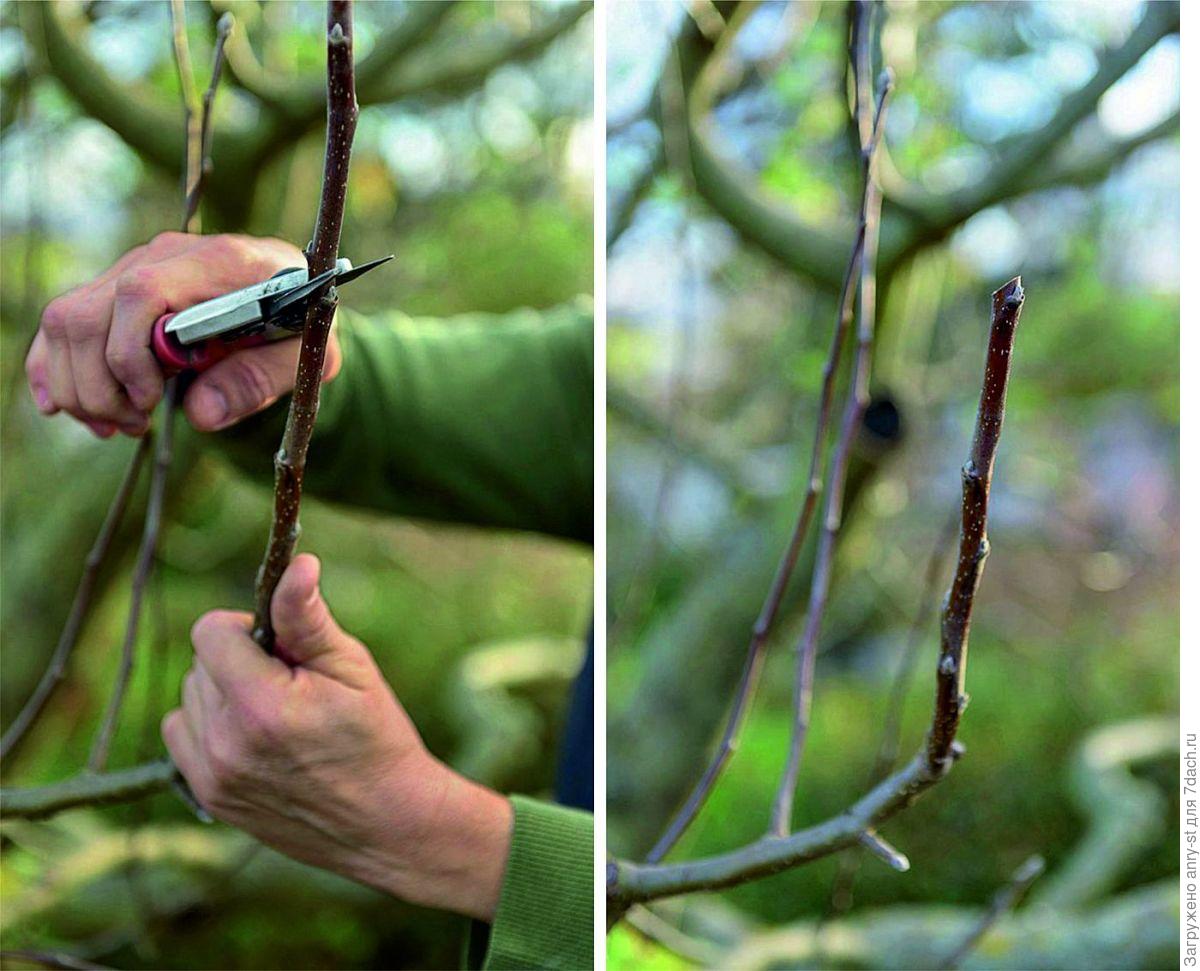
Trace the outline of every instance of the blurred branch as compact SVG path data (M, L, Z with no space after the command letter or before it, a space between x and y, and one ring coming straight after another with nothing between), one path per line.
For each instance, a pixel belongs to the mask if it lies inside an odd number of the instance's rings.
M1177 110L1173 115L1143 132L1130 138L1114 141L1099 149L1043 167L1024 185L1023 192L1032 192L1065 185L1083 186L1102 181L1119 164L1142 146L1179 134L1180 115Z
M859 131L863 185L859 219L860 257L857 343L849 392L845 404L838 439L834 442L829 478L831 487L825 495L824 522L812 577L804 630L797 651L796 669L792 705L793 721L788 756L772 809L771 830L778 836L790 832L793 801L809 722L816 650L832 578L832 564L843 517L843 501L851 447L868 405L876 310L875 276L882 197L875 180L874 161L877 147L882 140L887 105L893 86L891 70L885 68L880 79L880 90L872 114L873 91L871 59L870 2L856 2L855 31L855 69L856 117ZM817 438L823 440L829 420L835 371L829 371L826 380ZM814 510L820 483L814 474L806 501L809 517ZM839 327L848 327L849 319L844 302ZM819 469L819 454L814 452L813 471ZM803 511L798 526L808 527ZM852 269L846 279L853 280ZM830 364L837 365L832 354Z
M294 553L299 534L299 514L308 448L317 416L327 340L337 304L336 290L331 286L310 304L302 336L296 379L280 447L275 456L274 512L267 548L256 579L254 639L270 653L275 641L270 614L271 597ZM327 114L326 147L322 189L313 236L307 251L310 277L334 267L339 251L352 148L358 115L353 54L352 6L349 0L329 0L327 24Z
M1176 719L1150 717L1106 727L1091 734L1075 754L1070 768L1069 783L1073 801L1088 820L1086 833L1068 857L1036 888L1032 901L1042 907L1076 909L1087 905L1118 888L1132 865L1161 842L1169 813L1167 801L1156 785L1135 775L1131 766L1154 759L1165 759L1179 748L1179 727Z
M1014 909L1034 881L1045 871L1045 860L1036 854L1027 859L1013 875L1010 881L997 893L988 909L976 925L939 967L943 971L953 971L961 966L966 957L976 948L981 940L1003 915Z
M170 760L160 760L130 768L102 774L82 773L62 782L39 787L0 789L0 814L6 819L17 818L34 819L48 816L80 806L96 806L133 800L165 790L172 784L176 770Z
M0 952L0 959L20 961L37 965L45 968L60 969L67 971L110 971L109 967L87 961L66 953L37 950L19 949L6 949Z
M817 498L822 489L821 469L832 412L834 391L843 348L853 312L854 296L862 266L868 223L878 218L878 205L872 202L877 193L871 188L872 161L882 127L890 85L885 85L861 149L864 164L859 226L843 282L828 358L824 367L822 389L810 461L806 492L794 527L752 631L744 665L724 731L713 756L695 786L648 855L647 862L653 863L662 859L688 827L702 807L735 748L737 736L757 682L765 651L816 507ZM858 425L843 427L839 453L843 460L835 487L840 505L844 490L849 452Z
M477 87L497 68L505 64L529 60L537 56L593 9L591 3L579 2L562 6L544 23L522 36L508 37L485 44L457 43L455 53L445 50L428 51L428 56L410 58L389 75L382 74L362 89L362 103L366 105L419 96L455 97Z
M105 559L130 501L143 463L153 440L148 434L139 441L124 475L111 502L100 530L85 560L83 569L67 619L48 665L31 696L0 739L0 759L8 757L20 744L26 733L38 717L55 689L64 677L69 659L76 645L91 602L99 570Z
M655 439L682 459L705 470L731 491L735 500L755 502L762 501L759 492L744 474L742 460L719 442L694 429L664 418L629 391L610 381L607 386L605 400L607 410L632 428Z
M93 774L103 771L107 762L112 740L125 698L132 671L143 596L153 565L160 532L166 484L170 469L176 397L176 379L167 380L159 422L158 436L142 535L131 585L131 596L117 677L103 718L92 746L87 770Z
M228 53L230 70L237 84L278 115L297 125L306 126L315 123L324 112L326 98L324 84L309 85L275 75L262 66L244 32L230 39ZM457 0L408 4L402 19L377 39L371 51L356 67L358 91L363 103L368 103L367 92L383 81L416 48L427 41L457 5Z
M192 136L189 120L189 158L187 172L183 232L199 233L201 228L198 212L206 181L212 170L212 110L216 92L221 77L226 42L233 31L234 21L232 14L226 13L219 20L216 29L216 40L213 52L210 82L201 99L198 131ZM192 160L193 144L198 151L197 157Z
M105 124L150 163L171 174L179 174L187 147L174 110L143 86L119 84L88 51L81 35L86 26L80 18L62 13L66 5L58 3L29 4L33 11L22 20L27 40L38 53L50 72L87 114ZM244 212L246 199L252 195L257 164L272 136L272 125L236 126L212 122L210 139L212 153L222 158L219 192L214 194L213 205Z
M941 240L973 214L989 206L1044 186L1049 177L1057 184L1073 180L1094 181L1106 173L1098 167L1106 160L1111 167L1124 156L1118 148L1108 157L1097 156L1084 165L1050 166L1050 177L1042 164L1083 118L1094 111L1101 97L1162 38L1179 31L1179 5L1175 2L1148 3L1141 21L1125 43L1102 54L1097 70L1087 84L1064 99L1057 113L1041 129L1009 141L984 179L964 189L941 196L921 191L908 184L900 184L894 199L885 205L879 260L879 276L889 278L896 265L921 248ZM692 131L692 164L698 191L715 210L747 239L819 287L833 291L846 261L843 240L850 232L808 224L760 185L757 176L720 149L711 115L719 97L724 76L723 56L745 18L744 8L726 20L730 23L715 45L687 24L676 42L689 86L688 115Z
M885 779L842 814L784 837L771 833L750 844L727 853L674 864L638 864L612 859L607 866L606 882L610 928L635 903L688 892L732 886L794 867L857 844L893 815L910 805L919 795L945 777L963 747L954 738L961 710L966 631L981 570L980 549L986 533L986 497L1003 415L1002 405L1011 361L1012 340L1024 295L1016 278L993 294L993 321L972 455L965 468L959 572L971 582L956 580L944 609L944 649L938 668L938 700L928 741L905 767ZM956 693L950 704L944 698L948 678ZM952 671L947 657L960 659Z

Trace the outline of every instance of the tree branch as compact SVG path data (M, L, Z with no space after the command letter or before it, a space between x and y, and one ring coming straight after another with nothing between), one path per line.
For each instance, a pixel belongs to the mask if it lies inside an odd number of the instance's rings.
M964 960L1002 916L1013 909L1022 899L1031 885L1045 870L1045 860L1036 854L1027 859L1012 876L1009 882L996 893L988 909L975 926L939 967L943 971L951 971L961 966Z
M864 0L856 3L856 110L861 148L863 190L860 214L861 259L858 332L851 387L843 411L843 419L830 467L830 489L826 495L823 527L812 576L805 626L798 648L793 696L793 724L788 756L771 812L771 831L780 837L790 831L793 800L809 723L817 646L832 577L833 558L842 521L845 484L852 444L869 402L870 374L875 322L875 271L882 197L874 176L875 151L882 137L888 99L892 89L891 71L885 68L873 117L871 111L872 93L870 43L870 4ZM816 490L810 489L811 501L815 507ZM822 405L827 409L832 403L832 395ZM827 423L827 411L820 416Z
M606 880L610 927L635 903L700 890L716 890L782 871L856 845L942 778L964 749L954 738L961 710L956 696L952 719L941 704L945 678L956 674L948 670L945 650L938 666L938 702L928 740L906 766L882 781L842 814L788 836L769 835L731 852L674 864L638 864L612 859L607 866ZM970 617L981 565L974 555L986 530L986 490L981 494L977 484L989 483L1003 416L1003 395L1011 365L1012 339L1024 296L1017 278L993 294L993 320L971 461L972 475L964 477L963 534L960 546L960 568L965 550L970 553L966 571L973 581L962 585L960 599L954 596L955 586L947 600L942 628L966 631L961 619ZM894 866L902 857L887 846ZM878 853L882 848L868 838L871 848ZM966 673L962 663L955 668L958 674ZM961 680L955 683L961 694Z
M198 135L194 141L200 151L195 163L195 177L191 178L192 164L189 159L189 187L186 193L185 209L183 222L184 232L200 233L199 207L206 181L212 170L212 111L216 92L221 76L226 43L233 30L234 22L232 14L226 13L218 20L213 56L210 82L201 99ZM189 146L193 145L193 139L189 137Z
M256 579L254 639L269 652L273 651L274 637L270 614L271 597L293 555L299 535L299 513L307 452L317 415L326 344L337 302L336 291L331 287L310 305L302 338L296 380L281 444L275 458L274 512L267 548ZM352 12L349 0L331 0L329 5L327 54L328 110L324 178L314 234L307 253L310 276L332 268L336 261L340 240L353 139L358 115L352 45Z
M477 87L497 68L504 64L529 60L537 56L593 9L591 3L579 2L561 7L544 23L522 36L504 38L489 45L464 43L457 45L458 56L445 50L429 50L426 57L413 57L402 63L389 76L380 72L362 85L362 104L367 105L421 96L453 97Z
M62 782L45 786L16 789L0 789L0 813L5 819L18 818L33 819L45 817L80 806L96 806L130 801L165 790L171 785L176 773L175 766L168 760L161 760L126 769L102 774L82 773Z
M843 280L829 354L824 369L817 424L812 447L806 493L789 541L782 555L770 588L752 631L744 666L723 733L713 756L698 782L647 857L647 863L656 863L665 856L698 814L736 746L736 739L758 679L766 648L815 510L818 496L822 489L821 467L832 414L833 398L843 347L853 311L853 301L861 267L872 195L869 189L871 164L879 139L871 134L872 119L874 132L881 132L888 91L885 87L873 116L867 104L867 142L863 142L864 178L860 206L859 226ZM850 429L846 445L847 453L855 429Z
M991 480L1002 424L1015 335L1025 296L1018 276L992 294L992 320L983 383L970 457L962 470L962 515L957 568L943 609L934 719L927 746L929 761L936 766L947 766L952 756L951 749L967 699L964 689L969 633L974 600L989 548L986 527Z
M15 751L64 676L69 659L76 645L91 602L99 570L105 559L133 494L142 465L152 442L151 436L145 436L139 441L110 505L100 530L85 560L84 566L67 619L48 665L31 696L0 739L0 759L6 758Z
M129 611L116 681L89 756L88 772L100 773L105 767L132 671L143 596L154 562L160 531L166 484L170 469L176 396L176 382L173 378L168 381L164 394L142 537L133 574Z
M983 181L944 196L914 191L885 204L878 275L889 278L897 264L919 248L942 239L977 211L1044 185L1043 163L1077 124L1094 110L1100 98L1162 38L1179 31L1179 7L1177 2L1148 3L1142 19L1126 42L1102 55L1096 72L1085 86L1066 98L1052 119L1039 130L1010 141ZM724 43L715 50L692 28L683 30L677 44L689 69L685 74L688 85L688 114L691 131L692 162L697 189L715 211L748 240L818 286L831 291L836 287L846 258L842 231L811 225L789 210L786 203L761 188L757 177L719 150L710 116L719 92ZM1057 183L1078 176L1084 181L1096 181L1096 168L1089 166L1081 169L1050 167Z

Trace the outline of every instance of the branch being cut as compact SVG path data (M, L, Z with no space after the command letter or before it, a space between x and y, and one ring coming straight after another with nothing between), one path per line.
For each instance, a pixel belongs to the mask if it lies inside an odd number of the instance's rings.
M632 904L688 892L733 886L815 860L851 846L865 845L896 867L904 858L877 838L877 828L946 776L953 761L964 751L954 737L962 711L956 697L953 708L943 708L944 680L950 675L944 652L938 667L938 701L928 741L905 766L882 781L846 811L823 822L785 836L770 834L731 852L685 862L653 865L614 860L608 863L606 879L610 927ZM989 483L1003 416L1003 396L1011 366L1012 339L1024 296L1018 277L994 293L991 334L971 461L972 475L964 477L963 530L960 540L960 566L965 562L972 582L961 585L961 596L956 599L952 590L943 613L943 630L961 631L964 639L954 641L963 660L966 628L961 621L970 616L982 564L975 556L986 530L986 501L982 502L978 484Z
M647 857L647 863L656 863L668 853L700 811L736 745L737 736L759 676L766 648L816 508L817 499L823 487L821 468L832 412L834 392L845 338L852 318L854 296L862 266L868 224L879 219L875 192L871 189L873 160L879 143L890 89L890 78L885 84L873 113L869 97L858 100L856 112L863 112L863 178L858 229L843 280L829 354L824 369L817 424L812 447L807 489L792 533L752 631L743 669L723 733L715 752L698 782ZM843 440L839 455L848 456L849 446L858 423ZM840 468L839 497L844 488L845 466ZM859 5L860 16L867 17L866 5ZM863 91L871 90L868 79Z
M310 305L302 338L296 380L280 448L275 457L274 513L266 551L256 579L253 638L268 652L274 651L274 635L270 614L271 597L293 555L299 535L299 513L308 448L317 415L327 339L337 303L336 291L331 287ZM352 147L358 113L354 75L351 3L347 0L331 0L328 10L327 70L328 82L328 110L324 178L314 234L307 253L310 276L334 267L339 247Z

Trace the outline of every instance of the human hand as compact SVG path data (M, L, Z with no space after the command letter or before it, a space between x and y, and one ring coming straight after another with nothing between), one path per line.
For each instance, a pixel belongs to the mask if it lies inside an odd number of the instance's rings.
M163 395L164 376L149 347L153 323L162 315L262 281L283 268L306 266L303 252L283 240L228 234L200 236L168 231L127 253L102 275L49 302L25 363L29 387L39 410L48 416L63 410L88 426L98 437L107 438L119 431L136 437L149 427L149 415ZM282 340L234 353L201 374L188 389L182 406L193 426L202 431L218 430L268 406L293 387L299 348L298 340ZM332 333L326 352L324 380L332 379L340 366L340 350Z
M196 661L184 680L182 707L167 714L161 728L168 750L199 801L210 813L297 860L345 875L414 903L490 920L494 914L509 850L513 811L505 798L460 776L430 754L363 644L339 628L318 591L319 565L314 556L300 555L286 569L271 603L278 657L269 656L250 638L251 616L218 610L202 616L191 631Z

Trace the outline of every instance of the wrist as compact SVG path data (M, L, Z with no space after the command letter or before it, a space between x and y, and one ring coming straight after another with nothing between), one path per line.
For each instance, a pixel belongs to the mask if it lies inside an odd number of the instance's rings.
M514 815L510 802L498 793L465 778L433 758L421 784L423 794L409 810L414 815L385 822L387 834L371 854L359 879L412 904L454 912L490 923L494 915L507 865Z

